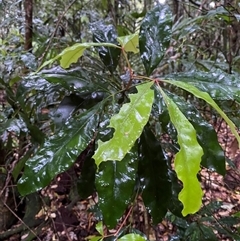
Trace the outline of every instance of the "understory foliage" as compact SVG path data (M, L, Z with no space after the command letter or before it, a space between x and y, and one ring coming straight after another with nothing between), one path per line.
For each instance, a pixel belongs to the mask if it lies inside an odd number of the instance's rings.
M180 227L178 235L184 240L205 240L204 237L211 237L207 240L217 240L213 230L215 229L233 238L240 238L239 234L224 232L223 225L212 225L215 221L206 211L217 209L219 203L211 204L210 208L201 208L203 193L198 175L202 167L209 169L222 175L226 173L224 152L218 142L217 135L213 127L200 111L202 105L207 105L228 124L233 134L240 143L240 139L236 130L239 124L235 116L224 114L229 102L233 101L239 104L239 73L230 74L214 65L210 69L194 66L191 71L182 63L183 71L168 73L158 73L158 68L164 63L176 36L187 27L187 23L174 23L172 11L167 4L159 4L146 14L142 21L139 30L125 34L108 20L100 20L91 26L92 41L76 43L66 48L59 54L52 56L38 68L34 65L26 76L6 80L1 78L1 86L7 93L7 104L1 114L1 133L3 146L7 151L21 143L19 147L21 158L13 169L12 174L20 194L24 196L43 189L59 174L69 169L83 151L89 150L77 186L81 198L86 198L94 192L98 194L98 211L102 214L97 229L101 235L95 239L104 239L102 223L109 228L115 227L127 208L131 207L139 196L143 198L144 205L151 216L153 224L157 224L165 217ZM118 240L146 240L145 235L124 230L117 235ZM223 18L227 13L219 8L204 18ZM190 222L188 218L194 214L200 217L197 222ZM194 24L203 20L199 17ZM167 141L164 136L169 137L171 141ZM142 64L134 65L142 60ZM172 59L173 64L179 64ZM238 220L233 218L233 224Z

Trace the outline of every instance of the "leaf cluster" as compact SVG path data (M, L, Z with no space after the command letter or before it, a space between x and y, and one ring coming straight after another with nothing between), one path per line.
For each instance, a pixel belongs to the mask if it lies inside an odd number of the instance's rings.
M114 228L126 209L132 207L140 194L147 210L151 215L154 224L158 223L168 214L175 219L181 218L181 222L188 222L182 218L198 212L201 207L203 193L198 177L201 167L205 167L222 175L226 174L224 153L218 142L217 135L214 129L199 111L199 98L213 108L217 114L226 121L235 137L239 141L233 116L227 114L219 107L230 101L239 102L238 78L215 68L214 72L192 71L168 75L160 78L153 73L162 63L172 41L173 27L173 15L168 5L159 5L148 12L142 22L139 32L129 34L125 36L119 36L115 26L102 22L92 28L93 42L78 43L66 48L59 54L45 62L35 71L24 77L6 81L1 78L1 88L7 91L7 105L1 115L1 138L8 148L26 148L13 171L13 175L22 196L40 190L50 184L54 177L70 168L75 162L80 154L92 147L84 162L81 175L77 183L78 191L84 199L96 190L99 200L98 205L104 224ZM185 226L185 237L200 238L201 232L215 238L213 231L205 225L194 222ZM145 69L144 73L134 73L134 67L129 59L133 54L138 55ZM121 240L143 240L139 235L128 234L122 237L118 236ZM46 70L46 66L59 60L60 65ZM12 86L17 83L15 90ZM128 68L122 68L122 64Z

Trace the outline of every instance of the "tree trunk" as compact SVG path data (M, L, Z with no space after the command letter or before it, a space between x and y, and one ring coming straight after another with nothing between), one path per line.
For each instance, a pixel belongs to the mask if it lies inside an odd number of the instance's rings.
M33 51L32 50L32 38L33 32L32 28L33 24L32 25L33 13L33 0L26 0L24 1L25 17L25 44L24 49L29 52Z

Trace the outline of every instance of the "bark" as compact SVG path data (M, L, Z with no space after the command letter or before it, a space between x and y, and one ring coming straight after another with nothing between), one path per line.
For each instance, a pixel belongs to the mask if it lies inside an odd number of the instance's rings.
M32 44L33 28L32 29L33 25L32 21L33 19L33 0L26 0L24 1L25 19L25 44L24 49L29 52L33 51L32 50Z

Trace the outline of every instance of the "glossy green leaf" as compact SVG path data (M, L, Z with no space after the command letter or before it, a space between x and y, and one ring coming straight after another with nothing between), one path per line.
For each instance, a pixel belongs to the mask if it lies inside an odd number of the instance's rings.
M49 140L45 141L44 146L38 151L36 155L31 158L26 162L23 175L18 183L18 189L21 195L26 195L30 193L34 192L44 187L49 184L52 179L58 174L68 169L74 162L79 154L85 149L92 139L98 124L99 112L99 107L101 106L97 106L91 110L84 113L76 117L66 124L64 128L55 135L49 138Z
M225 8L223 7L225 6L220 6L215 9L212 9L207 12L206 17L209 18L215 17L220 16L218 17L222 16L225 16L229 18L229 14L230 14L228 10Z
M23 113L20 113L20 115L24 121L31 135L32 141L39 144L40 145L42 145L44 143L45 139L45 135L37 126L32 124L29 119L27 115Z
M186 240L193 241L197 240L206 241L217 241L219 240L216 236L213 231L213 228L202 224L199 224L195 222L192 222L186 230L184 236Z
M218 141L217 133L211 125L203 118L199 112L194 106L187 102L182 98L178 96L168 92L168 96L172 98L172 99L177 105L182 112L191 123L196 131L197 133L197 138L199 143L203 149L204 153L202 158L201 165L211 170L211 171L215 171L224 176L226 171L225 164L225 156L223 151Z
M102 22L99 22L93 26L94 30L93 31L93 41L97 43L106 43L104 42L115 44L115 47L118 43L117 40L117 34L116 30L114 26L110 24L106 25L106 24ZM109 71L112 73L114 72L118 64L121 52L121 50L118 46L118 48L114 48L105 46L102 46L97 48L99 53L99 55L102 61Z
M165 91L170 98L174 101L182 112L191 123L195 129L197 133L198 142L202 146L204 153L201 163L204 167L208 168L213 171L215 171L222 175L226 174L225 173L225 156L223 151L218 141L217 134L213 127L202 117L201 113L197 110L193 104L181 97L170 91ZM170 146L176 150L178 149L178 146L175 144L177 140L176 131L171 124L169 116L166 105L164 104L162 96L158 92L156 89L155 100L153 106L153 114L159 119L160 123L161 131L169 134L174 143L166 145L169 150Z
M240 87L239 78L240 78L239 74L229 74L219 69L215 68L211 68L211 71L207 72L200 71L188 72L174 74L168 75L167 79L168 78L179 81L186 82L196 87L202 91L207 92L213 99L218 100L234 100L234 99L240 102Z
M122 241L145 241L147 240L138 234L128 234L126 235L125 235L119 239L117 240Z
M93 154L93 150L89 150L87 147L87 156L84 152L84 162L81 170L81 174L77 182L77 188L79 196L83 199L86 199L96 191L95 184L96 165L94 159L90 158Z
M183 216L193 213L197 212L201 206L203 193L199 182L197 178L197 175L200 169L201 158L203 154L203 151L201 147L198 143L195 129L179 109L172 99L167 96L164 92L162 92L163 96L168 108L170 118L176 129L178 133L178 143L180 146L180 151L176 154L174 162L174 166L178 177L183 183L183 188L179 194L179 199L183 204L184 207L182 212Z
M178 217L182 217L183 204L179 201L178 196L182 189L182 185L180 184L175 171L173 170L168 170L169 180L170 178L171 184L171 199L169 203L168 208L170 212Z
M144 17L146 14L146 9L143 10L143 11L139 13L140 12L131 12L131 16L136 19Z
M21 77L17 76L13 78L9 81L9 86L11 87L15 84L21 81ZM11 91L11 90L10 89L10 91Z
M239 224L240 220L239 218L230 216L224 216L226 217L223 217L220 219L220 223L225 225L229 227L231 226L233 228L234 226Z
M29 149L19 161L18 159L18 161L14 167L13 172L12 170L12 175L14 179L15 182L17 182L17 180L19 177L19 176L23 169L27 160L32 156L36 147L34 149L34 147L30 149Z
M45 62L41 65L37 71L37 72L44 68L46 66L53 63L54 62L59 59L60 59L60 63L61 67L65 69L69 68L72 63L77 63L78 60L83 54L86 49L91 47L102 46L114 48L118 47L117 46L116 44L108 43L93 43L89 42L91 43L77 43L72 46L65 48L60 54L49 60Z
M223 204L223 202L221 201L211 201L210 203L202 207L200 211L199 210L199 215L203 216L201 217L212 216L210 215L214 212L218 212L216 211L219 210Z
M121 107L118 103L114 102L117 100L113 100L109 105L104 108L104 111L100 118L99 129L98 131L96 140L102 140L103 142L107 141L112 138L114 130L113 128L108 128L110 121L111 117L119 113Z
M72 63L77 63L78 59L82 56L87 47L91 47L86 44L87 43L81 44L77 43L72 46L65 49L64 48L63 52L58 56L61 57L60 62L61 67L64 68L69 68Z
M172 16L170 8L167 4L158 4L153 10L147 13L142 23L140 28L139 39L139 47L142 61L145 67L146 73L149 76L152 72L158 65L163 58L167 49L168 49L170 42L172 30Z
M89 236L88 238L87 236L87 240L92 241L102 241L103 239L103 237L101 236L92 236L94 237Z
M21 132L25 132L25 134L28 130L27 126L23 119L21 117L17 119L17 118L6 119L6 121L1 123L0 135L3 135L3 132L8 131L10 133L14 133L14 135L19 136Z
M80 97L81 96L74 94L72 94L68 96L65 96L59 105L57 109L54 114L54 121L56 125L60 126L65 123L65 122L72 114L77 108L83 104L84 99Z
M61 58L60 61L60 63L61 67L66 68L67 68L73 63L77 63L78 60L83 54L87 47L88 48L94 46L105 46L105 48L107 47L111 50L114 46L116 49L116 45L115 44L107 43L103 43L99 44L95 43L77 43L72 46L67 48L59 55L55 58ZM119 48L118 51L120 51Z
M27 119L28 121L28 117L26 113L29 113L30 109L33 114L36 114L40 112L41 108L56 102L57 100L58 102L59 95L59 91L60 87L57 85L49 83L49 82L37 75L33 75L35 76L27 76L29 77L23 79L18 86L16 96L17 101L23 111L24 111L26 118L25 123ZM37 110L34 113L33 110Z
M131 34L126 36L118 37L117 39L120 44L125 51L128 52L138 53L139 51L138 47L139 43L139 37L137 33L133 34Z
M46 90L46 93L48 93L47 90L51 88L51 84L44 79L38 76L29 76L21 81L20 85L18 86L16 96L18 100L23 100L25 99L28 92L36 90L39 91Z
M205 101L215 109L226 122L229 126L233 134L238 141L240 147L240 137L237 132L236 130L236 126L234 124L227 116L219 107L216 102L212 99L208 93L206 92L201 91L194 86L190 85L190 84L179 81L175 81L163 80L166 82L174 85L187 91L191 93L197 97L204 100Z
M103 224L102 222L98 222L96 225L96 229L99 233L100 234L103 236L104 235Z
M98 167L101 162L112 160L121 161L129 150L131 149L137 138L141 135L142 131L148 120L151 110L154 97L153 89L150 89L153 83L149 82L144 84L137 86L138 93L129 95L130 99L130 103L127 103L122 106L119 113L115 115L111 118L109 127L113 127L115 130L113 138L106 142L98 141L98 147L93 157Z
M92 95L97 95L96 99L98 98L100 93L104 94L104 93L109 91L107 87L109 83L109 76L106 74L99 74L94 71L90 69L82 68L76 68L73 70L64 70L58 67L59 68L53 68L47 71L43 71L38 75L52 84L55 85L59 84L66 89L79 95L84 99L94 99Z
M125 36L130 34L130 32L128 28L125 27L127 26L121 25L117 25L116 27L117 31L117 35L120 36Z
M160 144L151 131L149 127L145 127L140 139L140 143L141 157L139 161L138 175L141 185L143 188L142 195L144 203L147 209L150 213L152 217L155 224L159 223L166 214L171 197L171 185L168 174L168 167L166 158L165 158Z
M32 53L28 52L25 53L21 55L21 60L27 68L33 71L37 69L37 62L36 58Z
M100 165L100 170L96 177L96 186L98 194L99 201L98 203L103 215L103 219L105 224L112 228L117 224L117 220L122 216L128 204L130 204L135 184L138 156L136 144L132 149L124 158L121 162L116 161L112 161L104 162Z

